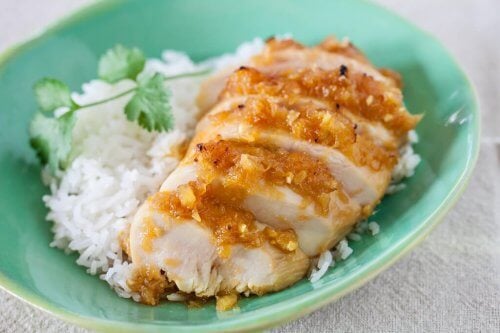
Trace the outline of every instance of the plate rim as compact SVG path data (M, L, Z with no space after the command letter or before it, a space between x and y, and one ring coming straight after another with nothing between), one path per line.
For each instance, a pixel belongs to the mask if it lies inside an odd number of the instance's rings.
M398 241L396 245L383 251L377 258L360 269L351 279L335 285L326 285L310 291L303 295L290 298L295 302L283 302L245 314L245 316L224 321L207 324L166 325L159 322L143 323L126 322L81 315L50 303L42 297L32 293L21 285L10 279L0 271L0 289L33 306L64 321L86 328L109 332L135 332L139 330L170 332L213 332L223 330L227 332L236 330L245 332L268 328L294 320L338 299L362 286L387 269L421 243L442 220L460 198L468 185L478 159L480 148L481 122L480 106L477 91L452 53L434 36L392 10L370 0L356 0L367 6L376 7L405 24L413 30L434 41L451 61L458 74L466 85L471 96L471 113L474 121L470 131L473 141L464 166L447 196L421 224L418 228ZM61 30L94 14L121 4L121 0L98 0L64 16L32 36L12 45L0 53L0 69L4 67L7 63L32 45L41 41L51 33Z

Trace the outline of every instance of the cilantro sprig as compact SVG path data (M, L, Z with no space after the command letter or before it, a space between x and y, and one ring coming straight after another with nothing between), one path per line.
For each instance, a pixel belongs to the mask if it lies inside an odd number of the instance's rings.
M130 79L136 82L134 87L107 98L89 104L79 105L72 99L70 89L65 83L53 78L44 78L38 81L34 86L35 95L39 110L35 115L30 125L30 144L35 151L42 165L48 165L50 171L55 174L57 170L63 170L69 166L72 147L72 132L77 119L77 112L82 109L106 103L124 96L133 94L124 110L127 119L136 122L142 127L149 131L170 131L173 127L172 109L169 102L170 94L163 85L165 81L208 74L209 70L184 73L171 76L164 76L157 73L150 77L138 78L139 73L143 71L146 59L143 53L137 48L127 48L121 45L117 45L105 53L100 59L98 66L98 74L99 78L110 83L115 83L124 79Z

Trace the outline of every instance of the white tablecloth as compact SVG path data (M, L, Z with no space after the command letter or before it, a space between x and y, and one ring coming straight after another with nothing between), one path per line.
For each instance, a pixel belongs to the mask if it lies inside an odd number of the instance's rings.
M458 59L474 83L479 94L483 120L481 154L472 180L462 199L442 223L417 249L366 285L353 293L303 318L275 330L275 332L466 332L500 332L500 129L500 22L500 0L413 0L409 1L381 0L381 2L440 38ZM32 35L56 19L87 3L87 0L53 0L49 1L31 0L0 0L0 52L12 44ZM0 332L88 332L83 329L67 324L0 291Z

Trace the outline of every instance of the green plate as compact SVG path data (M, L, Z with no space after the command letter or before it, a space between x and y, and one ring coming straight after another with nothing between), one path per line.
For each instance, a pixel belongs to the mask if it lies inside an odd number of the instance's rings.
M464 189L477 157L479 137L479 115L472 87L456 63L436 40L397 16L369 2L347 0L279 1L259 0L236 1L174 0L142 1L110 1L98 3L66 19L37 38L4 53L0 65L0 283L6 290L34 305L72 323L99 330L112 331L175 332L253 330L279 324L310 312L357 288L393 263L425 237L457 200ZM188 309L182 304L163 304L157 307L148 307L119 297L102 281L74 263L75 258L48 246L51 240L50 225L43 219L46 212L40 197L47 191L40 182L40 169L28 144L27 125L35 110L32 88L33 82L44 76L53 76L70 83L72 89L79 89L80 84L95 77L98 56L106 49L117 43L140 47L150 56L158 57L164 48L184 50L197 60L231 51L242 42L257 36L265 37L289 32L305 43L316 43L329 34L348 36L378 65L390 67L402 73L405 83L405 100L411 112L426 114L417 130L421 139L415 148L423 159L414 177L408 180L406 189L383 200L376 218L381 226L381 233L354 244L354 254L346 261L329 270L325 277L313 285L305 280L283 291L261 297L251 297L240 302L240 311L217 313L212 303L200 309Z

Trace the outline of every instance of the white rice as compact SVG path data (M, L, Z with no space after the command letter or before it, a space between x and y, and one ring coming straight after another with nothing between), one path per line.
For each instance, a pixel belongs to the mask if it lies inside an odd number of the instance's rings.
M167 133L148 132L125 118L123 110L130 97L126 96L107 103L79 111L73 137L74 141L73 162L67 170L51 177L45 172L42 179L50 186L51 194L44 196L43 200L49 209L47 219L53 222L54 239L50 245L67 251L79 253L77 264L86 267L89 274L97 274L123 297L132 297L137 300L139 296L132 293L126 283L132 266L123 259L118 236L128 225L143 200L149 195L157 191L165 178L180 162L174 153L176 147L187 139L194 129L197 111L195 101L202 78L187 78L171 81L165 84L171 93L171 102L175 123L174 131ZM241 45L234 54L226 54L199 64L194 63L183 53L170 50L164 51L161 59L148 59L142 75L151 75L157 72L166 75L171 75L199 70L208 66L218 69L230 66L236 67L245 62L248 58L262 50L264 42L258 38ZM99 80L94 80L83 85L81 94L74 93L73 97L78 104L86 104L107 98L130 88L133 82L125 80L113 85ZM335 248L320 255L311 271L309 278L312 282L319 280L336 261L344 260L353 252L345 238ZM411 176L420 159L409 145L402 149L400 162L396 168L388 192L399 190L403 185L398 183L405 177ZM374 235L380 231L377 223L363 221L347 238L357 242L363 233L369 232ZM167 298L172 301L182 301L183 296L171 293ZM416 141L416 134L411 133L412 142ZM61 114L67 110L57 110Z
M400 149L400 158L392 173L392 179L390 184L386 191L387 194L392 194L397 192L405 188L405 184L401 182L404 178L407 178L413 176L415 168L417 167L421 160L420 156L414 152L412 145L418 142L418 134L413 130L408 133L408 143Z

